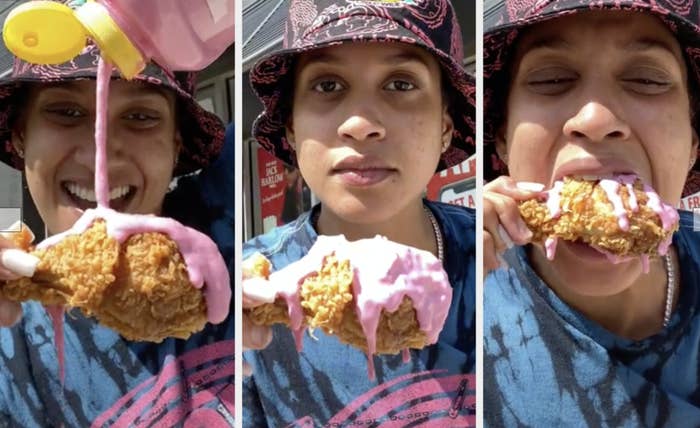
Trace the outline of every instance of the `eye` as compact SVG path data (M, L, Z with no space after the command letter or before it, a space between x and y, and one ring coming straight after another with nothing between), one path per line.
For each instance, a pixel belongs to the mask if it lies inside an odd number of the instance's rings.
M323 80L318 82L311 88L315 91L323 93L337 92L343 90L344 86L340 82L336 80L332 80Z
M575 70L568 67L556 65L550 65L528 71L524 76L523 80L528 89L537 94L546 95L557 95L563 93L573 86L579 78L578 74Z
M670 80L662 78L656 76L652 77L642 77L644 76L633 77L629 76L622 79L623 85L632 91L644 95L653 95L665 93L671 88L673 84Z
M46 110L48 113L66 118L75 118L82 117L86 115L82 109L75 107L48 107Z
M384 88L391 91L409 91L415 89L416 87L414 84L406 80L396 79L398 80L393 80L387 84Z
M134 112L126 115L125 117L130 120L141 121L153 121L158 119L158 117L152 114L141 112Z

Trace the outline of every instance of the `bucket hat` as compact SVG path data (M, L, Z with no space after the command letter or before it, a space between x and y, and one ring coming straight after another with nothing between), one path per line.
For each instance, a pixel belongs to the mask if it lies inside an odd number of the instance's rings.
M225 124L217 116L201 107L194 98L196 80L194 72L179 72L169 73L154 63L149 63L144 70L132 80L170 89L175 93L178 106L178 128L182 136L182 146L174 172L175 176L188 174L204 167L217 158L223 144ZM69 62L56 65L37 65L15 58L11 74L0 80L0 161L20 170L24 168L23 160L16 151L11 141L12 121L17 117L18 97L23 95L22 88L29 84L61 82L89 79L96 79L100 50L95 44L88 44L79 55ZM111 79L121 79L118 70L114 69Z
M253 123L253 135L264 148L289 165L296 166L295 151L285 138L285 125L289 111L288 103L292 87L294 64L300 53L345 43L367 42L380 43L404 43L424 48L436 57L446 77L447 92L453 97L450 109L455 128L450 146L441 157L437 171L458 164L475 152L475 90L474 79L462 68L463 48L460 28L452 5L446 0L292 0L289 8L282 49L258 61L252 69L250 75L251 85L264 106L264 110Z
M698 88L700 83L700 4L693 0L504 0L484 25L483 63L484 87L484 142L483 161L484 181L490 181L507 172L506 166L499 158L495 149L496 136L502 121L509 84L509 66L515 42L524 29L534 24L584 11L601 10L643 12L658 17L676 37L684 54L691 83L690 88ZM684 196L700 191L700 166L697 162L687 179L683 193ZM697 119L697 114L700 110L700 98L692 97L693 104L691 108L694 113L693 127L700 136L700 123Z

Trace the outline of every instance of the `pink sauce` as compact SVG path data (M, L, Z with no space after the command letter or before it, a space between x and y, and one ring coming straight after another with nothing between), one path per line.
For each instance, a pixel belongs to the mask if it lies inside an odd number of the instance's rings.
M319 236L315 244L305 257L270 275L268 286L274 287L276 296L286 300L292 330L297 341L297 350L301 349L301 338L306 327L302 325L303 313L300 303L299 291L304 279L318 271L327 255L334 254L341 260L348 259L352 261L354 272L352 290L356 304L356 314L367 340L368 375L371 380L375 378L373 356L376 350L376 332L382 310L389 312L397 310L404 297L408 296L413 302L420 328L426 335L428 344L435 343L445 322L452 298L452 290L441 262L431 253L395 243L381 237L350 242L342 236ZM404 360L411 355L404 349L403 356Z
M62 384L63 384L65 377L64 347L63 323L64 307L60 305L53 305L45 307L52 321L54 330L55 344L58 357L59 373L59 377Z
M559 239L555 236L551 236L546 239L545 244L546 256L548 260L553 260L556 252L556 248L558 240Z
M623 231L629 230L629 220L619 190L622 184L626 187L629 196L628 203L630 208L634 213L640 209L633 186L638 178L635 174L622 174L609 178L601 178L599 183L613 206L613 213L618 217L618 224ZM662 202L658 194L648 185L644 183L644 191L648 198L647 206L659 216L664 230L668 230L679 221L679 216L675 208ZM547 204L551 217L556 219L560 214L560 194L563 187L563 181L556 181L552 189L548 191L549 197ZM553 260L556 248L556 237L552 236L545 241L545 248L547 259ZM629 261L632 257L623 257L612 254L600 248L592 247L606 255L611 263L616 264ZM672 234L659 243L658 250L659 255L666 255L672 242ZM649 255L640 255L643 273L649 273Z
M551 219L558 218L561 213L560 201L561 199L561 192L564 185L563 181L556 181L551 190L547 191L548 197L546 204L548 208L550 215Z
M132 234L148 232L159 232L167 235L176 242L186 264L190 281L198 289L207 284L203 292L207 306L207 316L210 323L221 323L228 315L231 292L227 267L215 243L207 236L193 229L187 227L171 219L142 215L123 214L109 209L109 189L107 147L107 115L109 87L113 66L101 57L98 63L96 88L95 151L95 179L94 186L98 208L87 210L70 230L51 237L39 244L37 248L45 248L55 244L66 236L84 232L96 219L101 218L106 222L108 234L122 244ZM64 375L63 310L47 308L53 320L56 334L56 345L59 361L59 369L62 380Z

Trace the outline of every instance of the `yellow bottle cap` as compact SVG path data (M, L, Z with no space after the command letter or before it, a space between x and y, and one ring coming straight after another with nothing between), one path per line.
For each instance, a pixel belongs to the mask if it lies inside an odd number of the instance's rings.
M28 62L39 64L58 64L71 60L80 53L86 44L87 35L83 26L75 17L71 8L63 4L51 1L31 1L14 8L7 17L3 29L3 40L8 49L16 56Z
M100 48L102 56L117 67L126 79L130 79L137 75L145 66L144 58L136 47L130 41L110 16L106 8L100 3L89 1L75 10L75 16L82 24L92 38Z

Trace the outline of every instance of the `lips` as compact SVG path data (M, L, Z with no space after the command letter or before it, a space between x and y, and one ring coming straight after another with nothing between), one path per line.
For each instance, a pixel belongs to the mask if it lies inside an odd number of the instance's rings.
M342 180L346 185L355 186L370 186L382 182L398 171L386 163L382 160L376 157L353 155L344 158L333 166L331 173Z
M616 175L627 174L639 175L634 168L625 161L621 159L615 158L581 157L563 162L554 170L552 180L549 187L551 188L555 182L567 176L574 176L586 179L605 178L609 178Z

